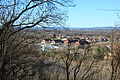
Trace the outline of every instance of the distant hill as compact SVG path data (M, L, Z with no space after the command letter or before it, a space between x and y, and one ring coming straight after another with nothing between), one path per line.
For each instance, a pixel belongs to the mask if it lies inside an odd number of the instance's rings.
M73 27L69 28L68 26L67 28L61 27L48 27L44 28L40 27L34 27L31 29L75 29L79 30L77 29L84 30L109 30L116 29L120 29L120 27L113 27L109 26L111 27L98 27L86 28Z
M70 29L74 29L87 30L109 30L116 29L120 29L120 27L97 27L87 28L83 28L73 27Z
M69 27L43 27L45 28L41 27L34 27L31 29L69 29Z

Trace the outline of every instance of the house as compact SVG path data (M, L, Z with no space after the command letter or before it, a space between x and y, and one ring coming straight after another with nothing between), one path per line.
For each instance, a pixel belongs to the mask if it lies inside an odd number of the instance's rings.
M42 43L40 44L51 43L52 40L50 39L44 39L40 42Z
M89 45L90 43L84 39L81 39L80 41L80 45Z
M109 40L105 38L102 38L101 41L103 42L107 42Z
M93 37L86 37L85 40L90 43L98 41L97 40L97 39Z
M70 44L72 48L73 46L74 48L78 46L80 45L78 44L80 44L78 39L64 39L63 41L65 45L66 45Z
M58 45L65 43L61 40L52 40L50 44L57 45Z
M69 44L67 43L72 44L79 44L79 40L75 39L65 39L67 40L63 40L64 44Z

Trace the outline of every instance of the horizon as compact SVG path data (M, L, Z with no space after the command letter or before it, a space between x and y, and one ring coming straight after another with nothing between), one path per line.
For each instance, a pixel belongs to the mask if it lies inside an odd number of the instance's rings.
M62 29L66 28L71 29L91 29L95 30L96 28L96 30L100 29L101 30L106 29L104 30L110 29L110 30L114 28L119 29L120 29L120 27L108 26L103 26L99 27L55 27L45 28L48 29ZM37 27L33 27L32 29L44 29L41 27L35 26Z

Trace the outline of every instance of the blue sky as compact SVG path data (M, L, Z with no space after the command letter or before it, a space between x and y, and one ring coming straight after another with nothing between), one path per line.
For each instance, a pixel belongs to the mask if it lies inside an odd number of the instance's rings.
M84 27L82 28L87 27L97 27L110 26L114 26L116 22L120 21L119 20L116 14L116 11L105 11L101 9L109 10L118 9L120 8L120 0L73 0L76 5L76 7L70 8L69 9L68 17L69 16L67 23L69 26L70 27ZM118 13L120 13L119 11Z

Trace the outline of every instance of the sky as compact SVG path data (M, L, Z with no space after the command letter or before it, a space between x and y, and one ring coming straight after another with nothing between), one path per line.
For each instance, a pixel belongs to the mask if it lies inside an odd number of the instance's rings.
M77 5L76 6L71 8L71 7L67 10L69 11L68 16L69 17L67 23L69 27L78 27L83 28L98 27L102 27L113 26L119 22L120 21L117 15L117 13L120 14L120 11L112 11L114 10L118 10L116 9L120 10L120 0L72 0L75 2L73 3Z

